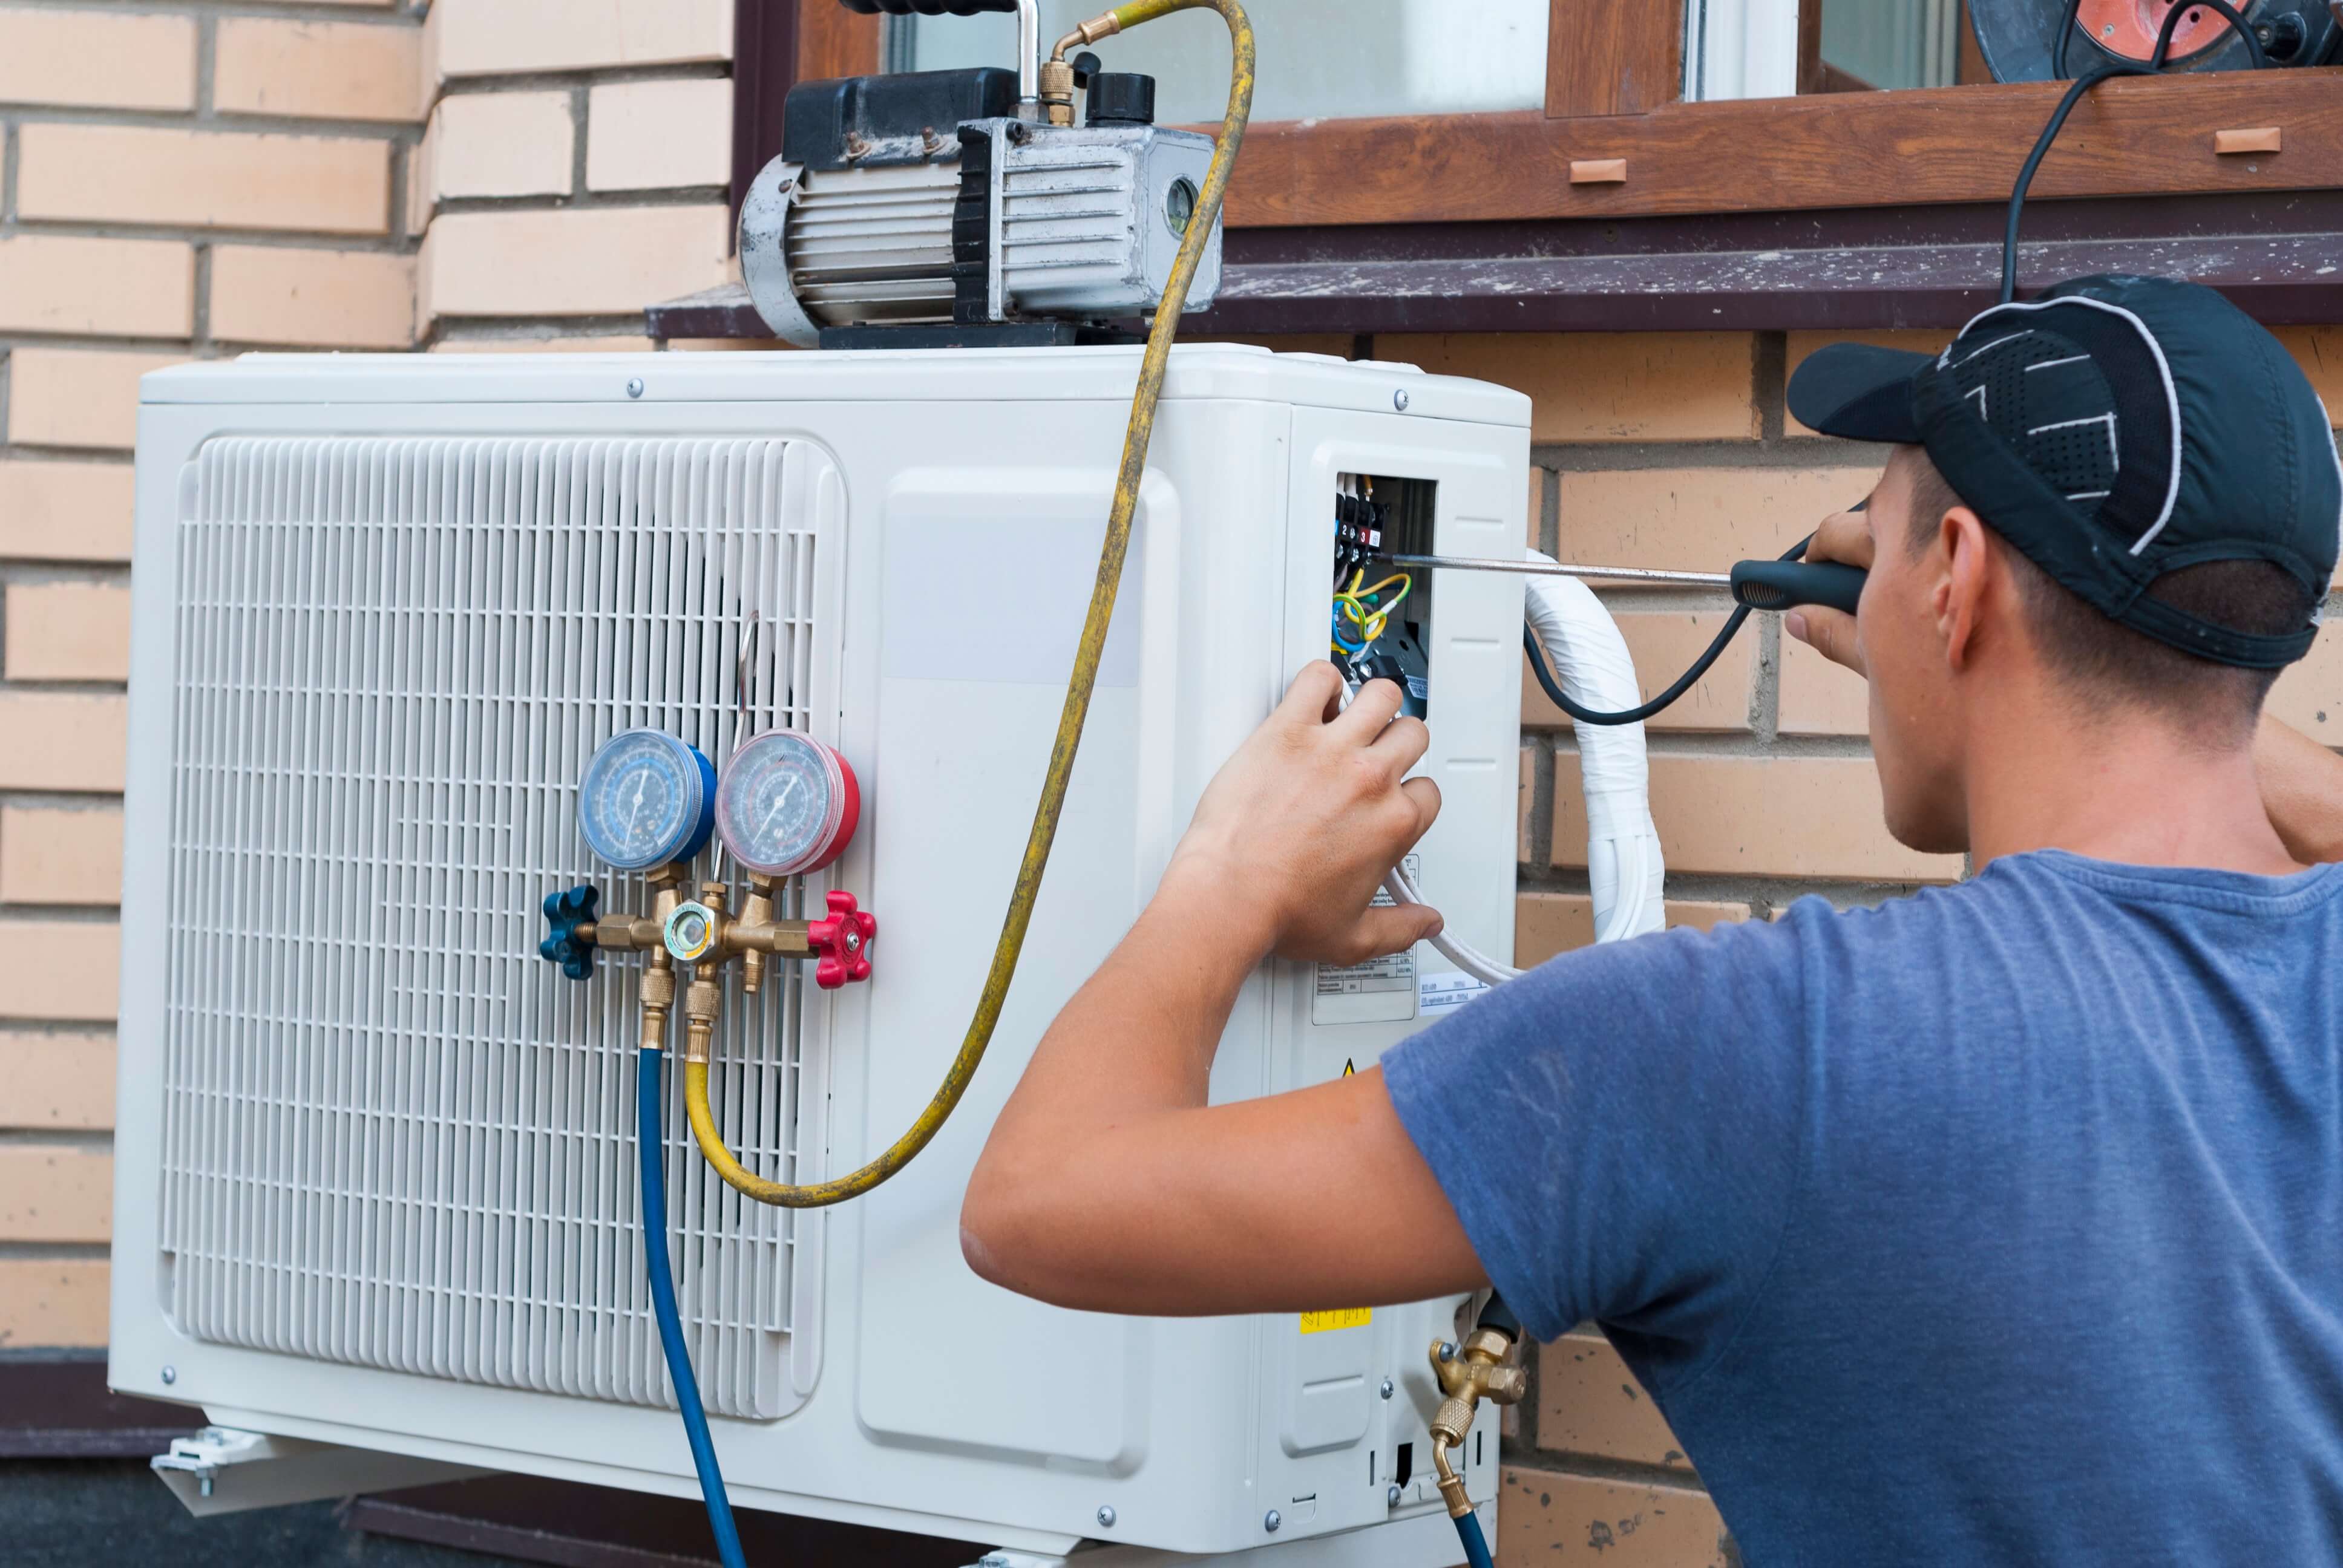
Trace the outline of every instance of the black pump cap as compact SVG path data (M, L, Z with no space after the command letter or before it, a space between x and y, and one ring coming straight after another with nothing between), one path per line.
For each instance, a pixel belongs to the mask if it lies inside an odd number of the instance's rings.
M1091 126L1151 125L1155 122L1156 78L1143 74L1100 72L1091 79L1088 100L1088 122Z

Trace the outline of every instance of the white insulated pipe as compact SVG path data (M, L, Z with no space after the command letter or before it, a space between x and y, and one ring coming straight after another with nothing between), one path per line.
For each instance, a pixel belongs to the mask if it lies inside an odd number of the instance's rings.
M1577 739L1589 834L1588 862L1598 943L1616 941L1664 929L1664 860L1647 799L1649 778L1644 725L1577 727ZM1634 709L1644 701L1628 649L1614 618L1585 583L1571 577L1538 576L1527 583L1526 614L1566 694L1584 707L1608 713ZM1431 944L1463 971L1493 987L1517 977L1521 971L1479 952L1445 931ZM1399 902L1424 902L1404 870L1395 867L1384 881L1385 890ZM1530 549L1527 562L1553 566L1553 558Z

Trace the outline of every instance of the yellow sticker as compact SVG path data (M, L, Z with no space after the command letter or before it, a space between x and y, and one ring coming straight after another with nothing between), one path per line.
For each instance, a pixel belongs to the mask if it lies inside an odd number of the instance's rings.
M1300 1315L1300 1331L1303 1335L1365 1326L1372 1322L1372 1309L1357 1308L1306 1312Z

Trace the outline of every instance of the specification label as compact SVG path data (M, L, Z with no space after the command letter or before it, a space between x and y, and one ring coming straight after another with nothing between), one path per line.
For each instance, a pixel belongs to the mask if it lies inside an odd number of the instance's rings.
M1364 964L1346 967L1316 965L1312 1011L1313 1024L1411 1020L1417 1016L1419 977L1414 949ZM1420 858L1410 855L1404 865L1411 881L1419 876ZM1373 900L1375 907L1392 907L1395 902L1387 890L1378 890Z

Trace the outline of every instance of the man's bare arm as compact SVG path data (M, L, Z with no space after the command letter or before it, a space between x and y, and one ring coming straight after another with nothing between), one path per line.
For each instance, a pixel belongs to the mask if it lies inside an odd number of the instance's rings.
M1404 777L1428 744L1421 724L1399 720L1396 688L1371 684L1348 711L1330 719L1342 682L1328 664L1305 670L1274 716L1212 783L1153 900L1119 948L1054 1021L991 1134L964 1201L963 1250L977 1272L1012 1290L1072 1307L1155 1314L1200 1314L1396 1302L1478 1287L1485 1279L1452 1208L1396 1116L1378 1070L1293 1093L1216 1107L1207 1105L1210 1065L1243 983L1269 955L1349 963L1403 950L1439 929L1432 910L1369 907L1376 886L1437 815L1437 789Z
M2265 807L2288 851L2308 865L2343 861L2343 759L2276 719L2265 715L2256 737L2255 759Z

